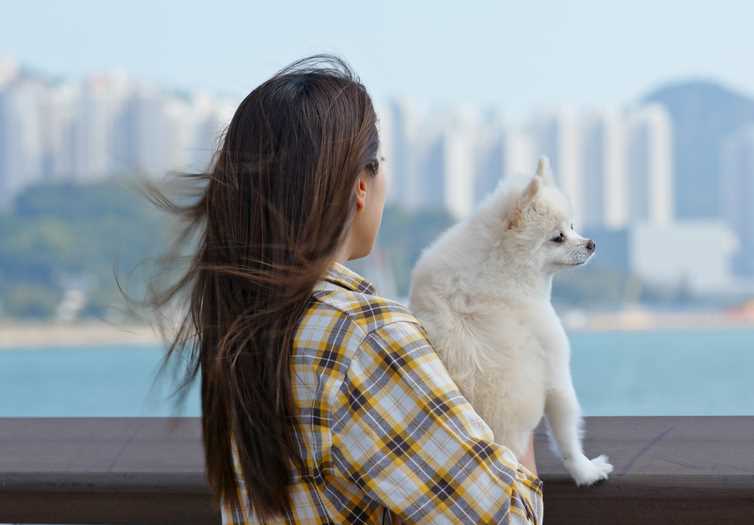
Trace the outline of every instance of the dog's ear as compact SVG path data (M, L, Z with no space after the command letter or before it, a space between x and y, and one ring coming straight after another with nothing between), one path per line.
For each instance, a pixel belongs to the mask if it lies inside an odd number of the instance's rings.
M512 210L506 219L506 225L507 229L513 229L517 227L522 223L524 214L527 209L532 203L538 194L543 183L542 179L539 175L535 175L530 181L518 198Z
M519 206L524 209L532 202L538 193L542 185L542 179L539 177L533 177L524 190L519 199Z
M540 178L542 182L546 185L554 186L555 184L550 166L549 160L547 156L541 156L538 162L536 172L536 176Z

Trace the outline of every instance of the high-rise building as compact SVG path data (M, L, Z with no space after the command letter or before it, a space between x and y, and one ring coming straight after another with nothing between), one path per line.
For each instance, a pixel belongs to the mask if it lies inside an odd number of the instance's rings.
M581 146L581 128L578 115L572 108L563 108L554 112L541 114L534 118L531 125L531 130L538 156L545 155L549 158L555 180L559 187L568 197L573 208L574 218L579 224L582 220L583 204L583 192Z
M486 114L479 130L477 130L476 161L473 189L473 202L475 206L483 200L485 196L492 192L497 184L505 175L505 147L503 131L504 124L499 114L490 112Z
M386 203L391 204L395 204L401 192L396 191L394 178L393 153L394 144L393 138L394 132L393 128L394 124L391 110L390 103L385 104L379 101L374 101L374 107L377 119L377 126L380 143L379 147L378 156L386 159L381 164L381 168L386 179L387 183Z
M43 174L43 166L42 162L44 145L42 140L44 121L42 102L45 97L46 86L36 80L19 77L6 85L0 92L0 206L4 207L8 205L17 191L29 183L41 178Z
M189 169L196 171L203 171L207 169L221 143L224 133L232 118L237 104L224 100L216 101L204 95L194 96L193 105L196 117L196 126L193 145L190 149L189 162Z
M476 167L477 171L475 179L475 203L481 202L488 194L494 190L501 179L512 175L533 174L536 168L537 157L535 153L535 147L530 136L522 130L512 127L506 127L500 122L483 130L482 138L479 142L479 146L477 156L478 162Z
M754 200L754 126L748 126L736 132L723 142L721 153L721 201L720 205L725 221L733 230L738 238L739 248L734 259L734 270L737 274L754 278L754 208L752 204Z
M79 94L78 86L72 83L65 82L48 87L41 102L44 119L44 124L41 130L43 147L42 160L43 178L48 179L67 179L72 177L74 173L74 164L71 131L76 104Z
M193 100L186 96L167 95L153 89L137 88L127 99L123 105L118 121L118 143L115 168L117 172L131 172L159 176L171 171L184 171L193 167L197 135L202 118L207 118L207 109L195 107Z
M611 112L601 111L585 115L582 125L582 186L581 215L584 225L588 227L621 227L628 222L628 204L627 199L628 191L625 178L625 128L622 116Z
M626 181L628 192L628 218L630 222L639 223L644 222L661 225L669 224L674 218L673 203L672 129L670 118L666 110L658 104L651 104L631 111L627 118Z
M535 145L531 137L519 129L506 129L503 134L504 154L503 170L505 176L512 176L524 174L534 174L535 172L539 156L536 151Z
M121 140L125 133L117 124L124 104L130 91L130 84L126 76L121 73L94 75L84 81L76 104L71 131L73 159L73 170L75 178L84 180L101 178L109 175L124 167L125 159L118 153L124 149Z
M160 92L139 86L132 89L122 102L117 112L116 127L110 161L110 173L153 174L164 171L165 159L172 156L172 152L166 150L166 142L172 139L165 136L168 131L165 120L165 100Z
M408 209L413 209L420 206L423 200L422 194L423 190L420 183L417 147L419 119L418 111L412 102L406 99L396 99L389 101L386 105L377 107L379 121L378 125L382 144L382 154L385 158L385 173L388 178L388 193L386 197L386 201Z
M445 209L458 219L465 217L474 209L474 182L477 169L477 145L479 126L479 115L471 108L458 108L451 113L443 116L434 122L428 123L417 148L420 157L418 173L419 189L419 207Z

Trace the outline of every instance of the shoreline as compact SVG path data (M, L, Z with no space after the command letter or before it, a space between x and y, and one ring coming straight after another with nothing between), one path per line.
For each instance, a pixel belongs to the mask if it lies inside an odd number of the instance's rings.
M126 324L119 326L101 321L84 321L73 323L30 321L7 321L0 321L0 351L30 347L39 348L53 348L57 346L93 346L109 344L149 344L160 345L162 341L158 333L149 325ZM754 329L754 315L732 315L721 312L690 312L662 313L639 310L626 310L618 312L565 312L561 318L566 329L573 333L633 332L664 330Z
M738 311L660 312L631 308L615 312L587 312L575 311L565 312L561 318L566 329L575 332L608 332L612 331L635 332L665 330L702 330L717 329L721 330L730 329L754 329L754 312L748 310Z
M118 326L98 321L91 321L72 323L46 322L19 322L3 321L0 325L0 351L26 347L83 346L109 344L159 344L162 340L150 325L126 325Z

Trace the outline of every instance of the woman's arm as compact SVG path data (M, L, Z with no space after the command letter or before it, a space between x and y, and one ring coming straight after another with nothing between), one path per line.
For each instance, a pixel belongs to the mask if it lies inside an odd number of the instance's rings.
M432 523L441 521L459 523L541 524L543 511L542 482L532 473L533 453L529 466L523 466L509 449L493 441L491 430L461 394L418 324L406 320L387 324L368 334L351 359L348 370L331 410L332 458L336 468L369 495L399 516L404 523Z

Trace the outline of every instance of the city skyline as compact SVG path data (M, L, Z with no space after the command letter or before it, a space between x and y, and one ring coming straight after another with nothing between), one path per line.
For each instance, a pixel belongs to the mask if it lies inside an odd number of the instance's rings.
M610 3L587 0L568 2L476 2L459 8L456 4L386 1L359 10L340 0L323 5L284 1L274 3L222 2L213 3L135 0L126 4L93 4L83 1L55 2L31 0L8 5L0 22L0 55L6 54L50 72L82 79L88 72L119 68L164 87L180 85L191 89L242 96L282 66L298 58L318 52L336 52L351 63L376 98L417 94L430 103L468 102L502 107L509 113L529 112L536 107L570 104L614 107L641 94L653 85L677 78L711 78L748 92L754 91L754 70L749 65L753 43L748 20L754 19L754 4L738 2L696 5L681 1Z
M666 202L672 183L672 163L659 167L659 179L644 174L657 169L647 156L642 166L623 165L633 158L658 152L638 150L629 159L628 150L637 148L634 128L649 125L645 120L660 119L664 143L660 157L669 155L671 127L658 105L611 109L561 107L555 110L539 109L515 121L499 110L465 103L438 109L423 107L416 99L405 97L375 100L388 176L399 178L387 198L408 208L442 206L458 218L465 217L506 175L531 173L539 155L549 155L555 175L579 215L583 210L585 222L621 226L639 216L665 223L672 218L672 205ZM22 133L5 133L5 166L0 171L0 185L13 193L36 178L70 178L85 180L127 172L164 173L171 170L205 170L223 127L228 123L239 101L180 89L165 90L122 72L95 72L81 80L57 79L25 69L13 61L0 62L0 99L6 110L2 117ZM633 170L646 179L633 197L623 179ZM584 195L583 183L590 178L597 185L605 184L598 197ZM623 194L631 201L619 202ZM649 204L642 203L646 192ZM438 177L444 184L433 184ZM588 144L590 138L599 142Z
M549 157L557 183L571 200L576 224L593 231L627 231L620 239L650 239L646 242L614 240L615 252L624 254L620 266L634 271L661 270L648 247L677 246L664 260L663 280L671 278L672 268L703 268L716 278L690 281L707 287L733 281L732 270L754 277L754 269L739 262L754 253L754 234L746 222L746 202L729 196L725 203L712 202L689 216L690 203L730 192L731 181L745 188L752 175L748 157L754 148L748 134L733 153L708 141L705 146L728 163L704 175L714 195L701 195L686 170L677 168L678 144L688 138L689 125L677 129L682 134L676 141L672 96L669 105L654 100L668 90L662 88L647 100L618 108L578 108L538 109L515 120L500 110L464 103L433 111L406 96L375 100L389 186L387 202L408 210L443 209L457 220L467 217L505 176L531 174L540 155ZM0 204L7 206L18 191L37 180L94 180L118 174L136 173L160 175L173 170L205 170L221 134L236 108L237 101L188 90L164 90L122 72L94 73L81 80L52 80L6 61L0 67ZM689 234L695 220L708 237L712 254L687 267L688 255L673 260L673 254L693 253L694 236ZM726 89L692 84L691 90ZM738 235L739 253L732 246L732 234ZM733 122L725 133L737 132L739 125Z

